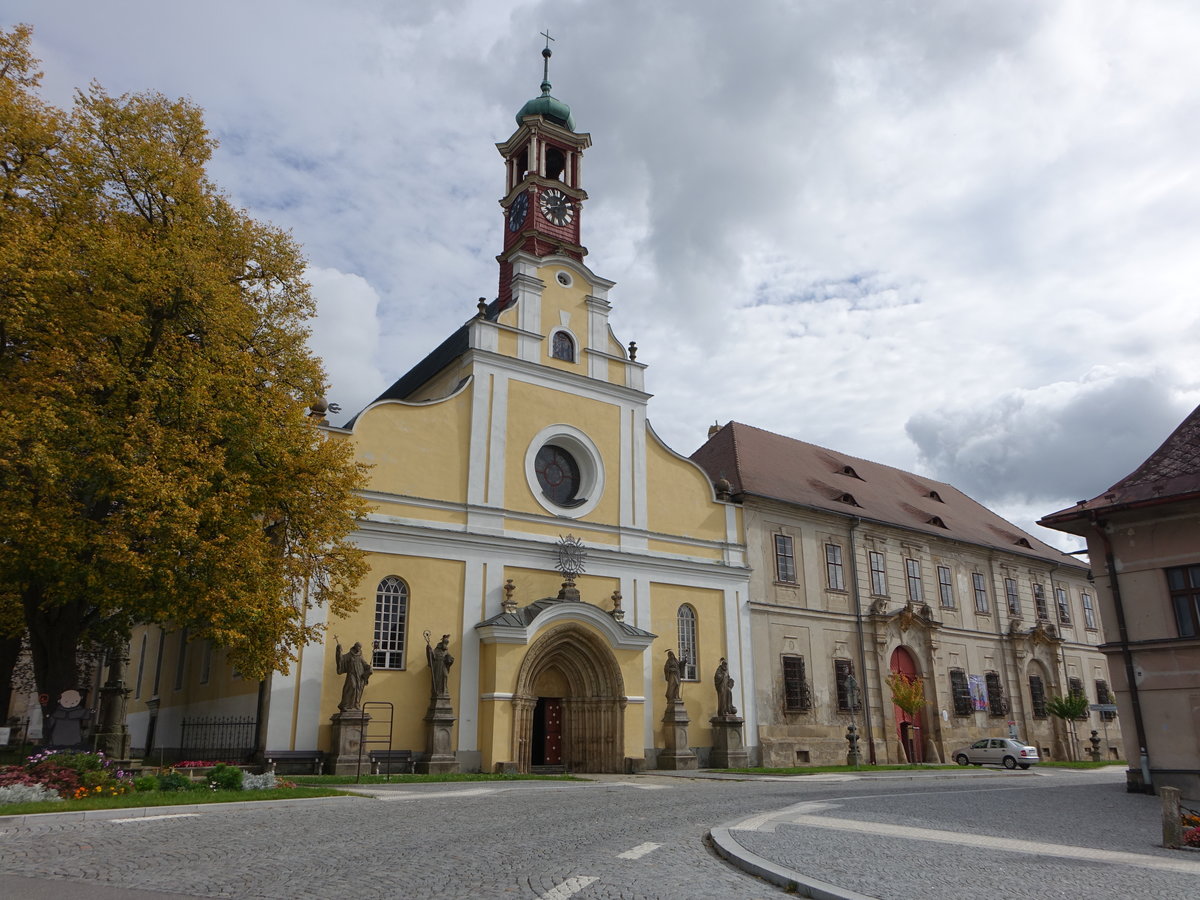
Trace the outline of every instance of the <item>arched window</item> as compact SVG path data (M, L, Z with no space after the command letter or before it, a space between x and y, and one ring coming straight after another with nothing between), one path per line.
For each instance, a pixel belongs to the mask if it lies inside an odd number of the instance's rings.
M679 608L677 616L678 626L678 639L681 662L681 680L698 681L697 640L697 619L695 611L690 605L684 604Z
M574 340L568 332L560 330L554 333L552 337L551 354L553 358L571 362L575 362L575 347Z
M409 592L406 584L397 576L389 576L381 581L377 589L374 638L374 651L372 655L372 667L379 669L403 669L405 661L404 655Z

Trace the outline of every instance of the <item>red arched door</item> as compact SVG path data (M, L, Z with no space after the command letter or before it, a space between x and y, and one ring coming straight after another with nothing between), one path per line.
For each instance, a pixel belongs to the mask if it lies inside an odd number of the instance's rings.
M921 726L919 718L905 712L895 705L894 712L897 723L898 737L906 757L910 763L923 762ZM919 673L916 662L909 651L903 647L897 647L891 656L890 671L894 674L900 675L910 679L918 677Z

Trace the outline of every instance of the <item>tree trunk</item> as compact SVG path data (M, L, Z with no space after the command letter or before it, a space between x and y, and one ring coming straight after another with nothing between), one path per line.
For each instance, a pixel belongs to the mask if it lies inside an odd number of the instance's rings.
M81 603L72 602L47 609L43 607L41 586L34 584L26 589L23 599L35 680L39 694L47 699L41 703L45 723L58 708L60 695L65 691L79 688L77 655L84 628L84 608Z

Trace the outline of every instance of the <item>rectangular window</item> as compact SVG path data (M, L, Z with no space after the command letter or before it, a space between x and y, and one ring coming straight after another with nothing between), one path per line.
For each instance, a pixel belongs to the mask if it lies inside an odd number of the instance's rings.
M776 534L774 536L776 567L776 581L790 583L796 583L796 571L793 548L793 538L786 535Z
M1030 675L1028 680L1030 693L1032 714L1035 719L1047 719L1046 699L1044 685L1040 676L1034 675Z
M976 612L983 614L990 614L990 609L985 577L980 573L973 573L972 578Z
M182 689L186 673L188 630L186 627L179 632L179 642L174 684L173 690L177 691Z
M785 654L782 658L784 689L784 710L791 712L803 712L811 709L811 696L806 679L804 657Z
M1047 604L1044 589L1041 584L1035 582L1031 584L1034 598L1036 615L1038 619L1044 621L1049 619Z
M1068 599L1066 590L1062 588L1055 588L1055 595L1058 611L1058 618L1060 623L1066 625L1071 624L1071 619Z
M1110 692L1106 680L1096 680L1095 683L1096 696L1098 704L1115 704L1115 699ZM1102 711L1100 714L1101 719L1105 721L1111 721L1116 718L1116 712L1106 712Z
M1085 627L1089 630L1097 630L1097 622L1092 598L1090 594L1086 592L1081 592L1081 599L1085 622Z
M1068 692L1071 697L1082 697L1086 700L1086 695L1082 679L1075 677L1068 677ZM1088 719L1090 715L1090 711L1085 710L1083 714L1078 717L1081 721Z
M1180 637L1195 637L1200 634L1200 564L1165 569L1178 630Z
M947 566L938 565L937 571L939 586L940 603L942 607L951 609L955 607L951 569Z
M954 714L960 716L969 716L973 714L973 705L966 673L960 669L949 669Z
M210 681L212 664L214 653L214 647L211 640L206 640L203 645L200 673L200 684L206 684Z
M1014 617L1020 615L1020 604L1018 590L1016 580L1012 578L1005 578L1004 582L1008 609L1009 614Z
M836 544L826 544L825 548L827 568L828 585L831 590L845 590L844 572L842 558L842 548Z
M152 697L157 697L159 693L162 666L166 637L166 632L160 629L160 633L155 667L153 681Z
M868 554L871 577L871 586L872 594L876 596L887 596L887 579L884 554L880 552L870 550Z
M834 659L838 711L846 712L861 709L861 690L855 684L853 708L851 704L851 686L850 682L853 677L853 665L850 660L840 659Z
M989 707L989 716L994 717L1004 717L1007 713L1008 707L1001 679L999 673L989 671L985 676Z
M920 561L908 557L905 562L906 570L907 591L909 600L914 604L920 604L924 603L921 568Z
M141 640L134 695L135 699L140 699L145 666L147 646L147 634L143 633Z

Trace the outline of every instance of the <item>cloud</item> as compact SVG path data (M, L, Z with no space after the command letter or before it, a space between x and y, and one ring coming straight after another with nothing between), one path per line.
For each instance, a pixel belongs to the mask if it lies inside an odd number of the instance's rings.
M1172 391L1170 380L1161 373L1136 373L1096 368L1078 381L1057 383L1030 390L1012 391L987 404L964 404L915 412L905 429L919 449L922 464L938 478L950 482L984 504L1029 504L1037 501L1064 500L1064 505L1096 496L1136 468L1161 443L1192 407ZM1042 515L1054 510L1045 505Z
M330 417L337 422L351 416L376 397L391 382L375 361L379 340L379 295L362 276L311 266L306 272L318 308L309 340L310 349L322 359L332 388L328 400L341 406L343 413Z

